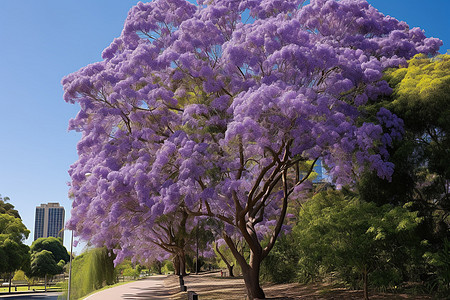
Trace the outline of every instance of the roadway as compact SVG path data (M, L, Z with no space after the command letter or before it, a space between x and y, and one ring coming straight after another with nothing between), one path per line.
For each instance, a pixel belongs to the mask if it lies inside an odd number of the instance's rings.
M56 292L46 292L48 293L42 292L43 293L39 292L40 293L20 293L14 294L0 295L1 300L5 299L9 299L20 300L20 299L25 300L31 299L40 300L57 300L59 295L63 294L62 293Z

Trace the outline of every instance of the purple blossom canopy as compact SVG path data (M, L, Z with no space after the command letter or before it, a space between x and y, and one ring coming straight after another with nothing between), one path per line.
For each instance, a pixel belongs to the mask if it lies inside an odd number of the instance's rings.
M422 31L379 12L364 0L311 0L308 5L292 0L222 0L202 1L196 6L184 0L159 0L148 3L140 3L129 11L122 33L103 53L103 61L89 65L63 79L65 101L80 104L80 113L70 122L69 129L83 132L78 147L79 160L70 167L73 208L69 225L80 238L117 249L118 259L131 255L139 259L165 256L153 246L161 236L154 228L164 215L172 215L181 205L193 215L214 216L225 223L225 234L232 235L239 231L248 241L254 234L260 239L274 231L281 230L284 200L297 188L308 181L291 180L282 185L284 176L295 177L294 167L299 163L321 159L332 179L341 184L349 183L365 168L374 169L380 177L389 179L394 167L389 161L386 149L402 132L402 121L383 108L377 115L378 121L362 122L363 107L391 90L382 77L385 68L403 65L417 53L435 54L442 43L438 39L426 38ZM248 233L242 232L242 222L247 223Z

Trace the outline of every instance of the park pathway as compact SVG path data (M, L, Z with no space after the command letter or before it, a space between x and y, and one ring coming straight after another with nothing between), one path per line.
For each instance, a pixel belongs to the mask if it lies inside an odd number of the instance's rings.
M86 300L106 300L139 299L162 300L170 300L170 294L164 286L164 279L167 277L163 275L159 275L157 276L152 276L148 278L104 290L84 298Z

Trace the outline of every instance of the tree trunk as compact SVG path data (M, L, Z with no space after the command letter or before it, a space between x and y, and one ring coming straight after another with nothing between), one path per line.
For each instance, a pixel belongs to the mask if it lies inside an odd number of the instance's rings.
M368 287L368 273L366 268L365 266L363 273L363 282L364 296L364 300L369 300Z
M232 277L234 277L233 270L234 265L231 265L226 258L222 253L219 248L217 242L215 247L217 252L220 256L223 261L224 261L227 266L229 272L229 276Z
M174 255L173 261L174 273L176 275L180 275L180 262L179 255L175 254L177 255Z
M260 285L259 276L260 263L256 263L255 261L250 260L250 265L242 266L241 267L247 291L248 300L265 299L265 295Z
M9 276L9 293L11 293L11 289L12 279L12 275L10 271Z
M157 274L162 274L162 263L160 261L156 261L155 263L156 269Z
M247 291L247 300L265 299L265 295L260 285L259 277L260 267L263 257L263 253L261 248L255 247L255 249L250 248L250 253L249 264L246 260L238 251L230 237L224 234L224 239L240 266L242 271Z
M227 267L229 272L229 276L232 277L234 277L233 270L234 265L228 265Z
M183 250L179 256L180 266L180 275L184 276L188 275L186 273L186 263L185 254Z
M45 274L45 280L44 278L45 282L45 292L47 292L47 274Z

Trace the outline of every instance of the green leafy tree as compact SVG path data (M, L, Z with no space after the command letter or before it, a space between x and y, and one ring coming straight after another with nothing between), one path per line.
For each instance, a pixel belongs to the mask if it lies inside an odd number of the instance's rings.
M9 292L11 289L11 279L14 272L24 266L29 258L29 247L23 244L24 240L29 236L29 231L22 222L20 218L17 218L9 214L0 214L0 273L7 273L9 280Z
M450 237L449 233L450 191L449 187L450 181L450 139L448 135L450 131L450 55L446 54L430 58L424 55L417 55L409 61L408 67L390 70L386 76L390 84L395 88L388 107L405 121L405 141L399 151L405 151L412 163L411 176L415 181L413 197L429 215L434 215L437 228L441 237Z
M117 273L119 273L123 275L123 276L132 277L135 279L138 278L143 268L142 266L133 264L130 259L126 259L120 263L116 268Z
M403 68L393 69L386 73L388 81L394 88L393 101L391 106L403 119L407 128L412 131L422 133L429 130L429 134L433 141L438 144L442 144L444 137L433 131L437 129L448 131L450 124L450 54L441 55L431 58L422 54L418 54L408 62L408 66ZM445 137L445 142L448 143L448 137Z
M168 274L174 272L175 270L174 266L172 261L168 260L164 260L163 263L161 270L163 274Z
M162 274L162 262L159 260L154 260L150 263L149 268L150 272L158 274Z
M63 245L61 239L53 237L49 237L47 238L39 238L33 242L30 248L31 255L30 268L25 270L28 277L41 278L45 278L45 291L47 288L47 276L50 275L52 276L63 272L65 263L69 261L70 258L66 248Z
M12 216L20 219L20 216L17 210L14 209L14 205L13 204L7 202L11 199L8 197L2 197L0 194L0 214L8 214Z
M408 66L387 71L385 77L395 92L378 106L374 107L374 111L383 105L403 119L405 132L402 141L395 142L390 152L390 160L395 164L395 168L391 183L379 178L374 173L367 173L360 179L358 190L362 199L382 205L387 203L399 205L409 202L413 203L411 209L419 211L419 215L423 218L423 222L418 226L417 233L422 240L427 240L425 250L415 249L425 255L425 262L416 261L416 268L410 268L409 278L414 279L420 278L440 291L449 285L441 284L446 282L445 276L440 269L450 269L450 264L438 267L428 257L438 257L440 252L445 246L445 241L450 239L450 157L449 153L450 141L448 134L450 129L450 55L446 54L430 58L423 55L417 55L409 61ZM438 280L434 277L443 275Z
M47 289L47 275L53 275L60 274L63 270L62 266L57 263L53 254L53 253L47 250L43 250L38 252L32 252L31 259L31 263L30 274L32 277L36 277L45 278L45 292Z
M70 257L67 250L62 243L61 239L53 237L48 237L46 238L40 238L34 241L31 246L30 249L32 253L35 252L41 252L42 250L46 250L51 252L52 253L54 257L56 262L58 262L62 260L67 263L69 261Z
M341 278L348 282L352 282L357 278L361 278L365 299L368 299L369 274L373 278L383 279L386 284L401 280L401 271L390 263L397 260L400 254L403 260L407 254L408 244L414 242L414 229L420 220L415 212L411 212L402 207L394 207L390 205L377 206L373 203L362 202L356 198L346 197L341 191L326 191L318 194L305 204L299 216L300 221L294 228L294 236L301 258L300 263L308 262L309 272L314 271L310 265L323 268L328 272L334 271L339 273Z

